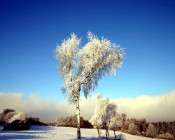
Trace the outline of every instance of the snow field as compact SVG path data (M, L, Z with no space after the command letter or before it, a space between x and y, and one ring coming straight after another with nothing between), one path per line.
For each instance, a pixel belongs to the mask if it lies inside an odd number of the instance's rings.
M71 140L76 140L76 128L66 127L61 127L43 126L33 126L35 125L31 126L30 130L24 131L0 131L0 140L4 140L11 139L15 140L24 139L47 139ZM96 129L81 129L82 140L101 140L104 138L98 138ZM126 138L128 140L153 140L152 138L148 138L139 136L132 135L120 132L116 132L116 136L118 134L123 134ZM110 131L109 130L111 139L113 139L114 138L113 131ZM101 136L104 137L105 137L105 130L102 130L101 132ZM158 139L153 139L156 140Z

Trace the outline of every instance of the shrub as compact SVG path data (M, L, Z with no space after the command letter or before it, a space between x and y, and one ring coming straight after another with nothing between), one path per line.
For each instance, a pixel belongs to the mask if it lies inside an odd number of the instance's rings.
M136 134L137 130L137 126L133 123L132 123L129 125L128 132L132 134Z
M161 134L160 133L159 138L164 139L174 140L175 139L173 135L169 133L164 133L166 134Z
M39 120L39 118L35 117L30 117L27 119L27 123L30 125L48 125L44 123Z
M28 130L30 126L29 125L27 122L28 121L15 120L14 121L10 123L5 125L3 129L4 130Z
M56 126L60 126L71 127L77 127L77 119L75 114L74 116L66 117L65 118L61 117L57 118L55 122L56 124ZM81 128L92 128L92 126L89 122L89 121L83 119L85 118L81 117L80 116L81 123L81 125L80 123Z
M147 133L143 131L142 130L141 135L145 136L146 134Z
M152 137L156 137L156 129L154 125L153 124L149 124L149 125L146 132L146 136L154 138Z
M29 125L27 121L26 115L22 112L15 112L15 110L13 109L4 109L1 116L1 123L3 126L3 130L27 130L29 129Z

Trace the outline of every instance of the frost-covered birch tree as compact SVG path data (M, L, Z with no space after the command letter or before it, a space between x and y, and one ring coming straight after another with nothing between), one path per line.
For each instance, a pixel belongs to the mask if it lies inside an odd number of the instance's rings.
M101 129L103 125L102 122L97 115L93 115L89 121L93 126L96 130L97 128L98 137L102 136L101 135Z
M117 45L109 40L105 38L100 39L96 36L94 35L90 32L87 33L88 41L86 45L80 47L81 39L77 37L73 32L70 37L62 41L61 45L57 45L55 52L55 56L58 63L58 66L59 76L64 79L64 83L62 87L62 92L65 94L69 101L76 104L77 124L77 138L81 140L80 125L80 110L79 105L80 95L80 91L83 91L85 97L87 98L90 92L95 89L98 85L98 81L105 75L109 75L116 74L116 69L120 67L121 67L124 54L123 49L122 49Z
M105 108L104 104L101 103L102 97L101 93L100 95L99 93L96 98L96 104L94 112L94 114L89 121L93 126L93 127L97 129L98 137L102 136L101 135L101 129L103 126L103 119L102 121L103 110L101 110Z
M94 113L95 114L91 117L90 122L96 129L97 127L97 131L99 136L100 138L100 135L99 134L102 134L98 132L100 132L101 126L102 128L103 124L106 130L106 139L109 139L109 125L111 121L111 119L115 116L116 112L116 108L117 106L113 103L110 102L109 98L102 98L102 95L100 94L98 94L97 97L96 105Z
M120 128L121 128L123 124L123 120L121 115L118 113L113 117L112 118L109 125L109 129L112 129L114 132L114 136L116 139L116 136L115 131Z
M106 138L109 139L109 126L111 119L115 114L116 112L116 108L117 106L116 105L112 103L108 103L108 106L107 104L104 116L104 121L103 119L106 129Z

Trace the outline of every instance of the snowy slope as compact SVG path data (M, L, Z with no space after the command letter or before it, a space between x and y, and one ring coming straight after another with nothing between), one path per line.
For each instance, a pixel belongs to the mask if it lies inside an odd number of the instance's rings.
M15 140L24 139L50 139L71 140L75 140L76 138L76 128L66 127L60 127L42 126L31 126L30 130L26 131L0 131L0 140L4 140L11 139ZM103 138L97 138L97 133L95 129L81 129L81 133L82 133L83 140L89 140L94 139L99 140ZM123 133L127 140L151 140L151 138L147 138L139 136L130 135L130 134ZM110 135L112 139L113 137L113 131L110 131ZM105 136L105 132L106 131L102 130L102 136ZM116 134L121 134L121 132L117 132Z

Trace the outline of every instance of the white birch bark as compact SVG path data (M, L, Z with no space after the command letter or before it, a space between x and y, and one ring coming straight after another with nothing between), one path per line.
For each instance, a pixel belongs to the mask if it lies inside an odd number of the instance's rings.
M76 100L76 108L77 122L77 139L81 139L81 135L80 126L80 111L79 102L79 98L77 95Z

